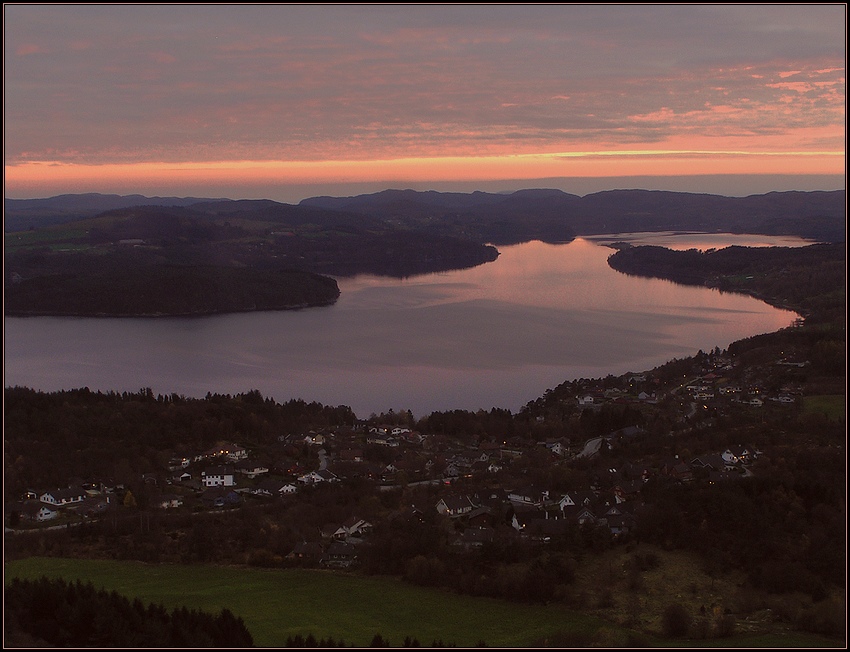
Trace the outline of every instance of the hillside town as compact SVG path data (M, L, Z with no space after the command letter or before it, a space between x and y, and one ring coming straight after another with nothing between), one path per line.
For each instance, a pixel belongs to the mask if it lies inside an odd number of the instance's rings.
M751 475L761 452L748 441L728 440L711 449L628 460L622 453L640 450L641 442L651 436L646 426L628 425L585 440L573 435L551 436L538 440L515 436L499 441L489 438L460 438L418 431L413 423L393 425L376 417L347 426L278 433L274 442L256 451L237 442L220 442L208 450L161 451L165 466L145 472L134 488L103 478L69 478L67 487L31 488L6 505L7 532L76 524L130 509L200 512L227 509L263 501L291 501L325 483L367 482L376 493L432 485L432 504L409 504L411 511L433 510L452 523L458 547L478 547L504 534L544 542L574 526L590 525L607 530L613 539L629 533L637 524L646 501L641 489L652 480L674 483L728 483ZM806 360L775 359L769 367L772 375L761 378L738 373L729 354L718 351L695 358L693 373L669 385L652 371L574 384L579 391L568 396L558 392L557 405L576 421L611 408L629 407L640 423L652 423L652 415L664 415L672 423L667 438L682 441L692 429L710 429L716 420L763 410L793 411L802 393L801 384L775 381L809 364ZM346 521L329 523L289 551L288 559L336 567L357 565L357 544L367 539L375 524L353 512ZM583 469L587 483L567 490L562 481L547 486L541 478L566 469ZM536 425L546 426L546 410L531 403L527 408ZM402 422L409 414L384 414Z

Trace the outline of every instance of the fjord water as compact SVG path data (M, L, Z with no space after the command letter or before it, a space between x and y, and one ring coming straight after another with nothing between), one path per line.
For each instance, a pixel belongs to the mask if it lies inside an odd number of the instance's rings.
M557 246L535 242L501 248L497 261L470 269L398 279L367 276L337 279L342 293L336 305L295 311L262 312L191 318L5 318L5 384L49 391L86 387L100 391L133 392L149 387L155 393L202 397L208 393L237 394L255 389L279 402L295 399L350 406L360 418L390 410L411 410L417 418L439 410L507 408L514 411L566 380L646 371L667 361L789 326L798 315L745 296L621 274L608 267L607 258L614 251L603 244L618 241L660 244L673 248L720 248L730 244L799 246L811 243L795 238L667 233L596 236Z

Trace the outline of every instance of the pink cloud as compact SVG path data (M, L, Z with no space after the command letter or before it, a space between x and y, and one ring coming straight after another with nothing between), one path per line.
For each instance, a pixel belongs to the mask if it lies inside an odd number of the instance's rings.
M36 54L42 54L47 53L50 51L37 44L32 43L20 44L16 49L14 53L18 56L26 56Z

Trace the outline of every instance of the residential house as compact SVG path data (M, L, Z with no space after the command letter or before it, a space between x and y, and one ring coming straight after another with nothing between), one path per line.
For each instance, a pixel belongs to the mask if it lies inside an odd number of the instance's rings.
M725 462L732 464L747 464L753 461L755 456L751 449L742 445L734 445L727 448L721 455Z
M347 536L356 537L360 537L368 535L373 530L373 525L367 521L364 520L357 517L351 517L343 522L342 526L346 529Z
M348 537L348 531L343 525L333 523L335 524L328 524L321 528L320 533L323 539L329 539L343 541Z
M295 493L298 490L294 484L271 478L265 478L249 491L255 495L260 496L267 496L278 497Z
M512 491L508 495L508 500L512 503L517 503L525 505L530 505L540 507L549 501L549 491L540 489L532 486L533 487L526 487Z
M243 447L232 443L224 444L221 449L224 455L226 455L230 460L237 461L247 459L248 455L248 451Z
M596 493L590 490L583 490L568 493L563 495L557 504L558 508L563 512L568 508L573 507L589 507L594 505L600 501Z
M518 504L513 507L510 524L517 531L521 532L530 527L534 521L546 519L547 515L545 511L532 506L527 506Z
M324 551L320 543L316 542L311 542L303 541L296 544L291 552L286 556L288 560L298 562L306 565L310 565L318 563L322 556Z
M560 458L567 454L569 445L569 440L562 438L558 439L549 439L544 444L549 451L554 455Z
M476 505L468 495L457 495L443 497L437 502L436 506L437 512L454 518L468 514L474 510Z
M311 430L304 438L304 442L309 445L316 446L322 446L326 443L327 439L323 433L318 433Z
M795 398L787 394L781 394L776 397L769 400L780 404L787 405L791 405L795 403Z
M366 439L366 443L369 444L378 445L388 447L399 447L399 441L390 435L381 433L370 433Z
M172 509L180 507L184 504L183 498L176 494L163 494L153 503L158 507L162 509Z
M679 459L677 454L674 458L669 459L662 464L661 471L662 474L683 482L689 482L693 480L693 472L690 465Z
M511 526L525 537L540 541L546 541L556 536L563 536L570 526L570 521L562 517L560 512L551 512L530 506L518 505L514 509L514 513L511 520Z
M187 481L192 479L192 474L187 471L183 470L173 474L168 480L170 484L179 483L183 483Z
M88 495L82 488L75 486L43 492L39 497L41 502L54 506L67 506L82 503Z
M466 514L466 521L470 526L487 527L494 525L497 520L492 507L485 505L481 505Z
M169 471L178 471L186 468L190 465L191 461L188 457L184 457L174 457L169 460L167 467Z
M357 563L357 552L356 548L353 544L342 541L332 541L324 555L320 560L320 564L326 567L333 568L349 568Z
M727 463L723 456L717 453L711 453L695 457L690 463L691 466L694 470L705 469L709 471L724 471L727 467Z
M602 518L614 537L626 534L632 531L637 524L637 520L635 514L627 505L619 504L610 507L605 513Z
M234 491L224 486L215 486L205 490L200 496L200 500L205 507L212 508L218 508L235 505L241 502L240 496Z
M252 479L262 474L268 473L269 471L268 467L258 462L251 461L246 459L238 461L235 465L235 469L241 473Z
M29 499L25 501L15 508L20 513L21 517L31 521L42 522L54 519L59 516L59 510L50 505L38 500Z
M567 507L562 510L564 516L564 520L579 525L591 525L595 526L600 525L601 519L597 516L598 508L588 506L576 505Z
M297 480L304 484L315 484L321 482L338 482L339 478L328 470L325 469L321 470L315 470L301 476Z
M234 468L228 465L210 467L201 473L203 486L208 487L229 487L235 485Z
M221 457L226 457L233 461L237 461L248 457L248 453L246 449L233 443L223 442L195 456L194 461L201 461Z

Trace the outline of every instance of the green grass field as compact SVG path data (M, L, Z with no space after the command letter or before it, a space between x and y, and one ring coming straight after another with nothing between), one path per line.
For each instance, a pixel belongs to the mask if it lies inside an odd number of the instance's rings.
M823 414L828 418L836 421L845 419L846 411L846 395L822 395L816 396L804 397L803 406L805 412Z
M367 647L375 634L379 633L394 646L400 646L408 635L426 646L437 640L471 648L481 640L491 647L524 647L561 631L575 630L592 635L606 624L556 607L518 605L414 587L389 578L365 577L318 571L294 570L268 570L176 565L148 565L132 562L46 558L31 558L7 563L5 569L6 583L12 578L62 577L68 580L78 579L147 602L161 603L169 609L183 605L212 612L227 608L243 619L258 647L282 647L289 636L313 634L317 638L343 639L347 645Z
M482 641L489 647L533 647L543 641L580 641L575 647L627 645L627 630L597 618L575 613L557 605L538 606L517 604L414 587L392 578L371 577L310 570L269 570L187 565L151 565L134 562L48 558L30 558L5 563L5 582L15 577L33 579L45 576L84 581L150 603L161 604L170 609L180 606L216 613L225 607L244 619L257 647L282 647L289 636L312 634L318 639L331 637L350 646L367 647L377 632L393 646L401 646L407 636L415 638L425 647L438 640L461 647L473 647ZM766 635L699 641L696 646L715 647L725 643L732 647L841 647L834 642L811 636L793 634L788 636ZM644 643L654 647L677 647L682 641L661 641L643 635Z

